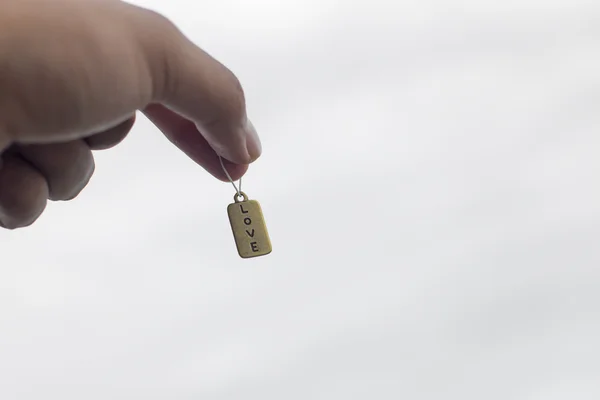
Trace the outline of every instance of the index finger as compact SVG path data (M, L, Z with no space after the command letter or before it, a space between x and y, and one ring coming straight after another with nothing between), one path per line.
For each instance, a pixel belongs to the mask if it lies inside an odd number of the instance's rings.
M218 179L225 181L229 181L220 164L219 156L204 137L199 131L193 122L181 116L161 105L154 104L147 107L143 112L157 127L167 138L189 157ZM224 164L228 172L235 181L244 175L248 168L248 164L236 164L224 158Z

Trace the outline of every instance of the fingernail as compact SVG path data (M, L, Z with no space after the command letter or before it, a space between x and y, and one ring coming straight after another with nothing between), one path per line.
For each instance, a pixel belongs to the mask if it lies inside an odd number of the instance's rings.
M259 158L262 153L262 147L260 139L256 130L251 121L247 120L245 128L246 138L246 149L250 157L252 162Z

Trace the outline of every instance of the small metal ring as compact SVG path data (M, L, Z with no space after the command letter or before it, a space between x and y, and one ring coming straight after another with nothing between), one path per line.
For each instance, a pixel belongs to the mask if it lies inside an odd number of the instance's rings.
M246 194L242 191L239 191L241 192L235 194L234 197L234 199L235 203L239 203L243 200L240 200L240 197L242 197L244 202L249 200Z

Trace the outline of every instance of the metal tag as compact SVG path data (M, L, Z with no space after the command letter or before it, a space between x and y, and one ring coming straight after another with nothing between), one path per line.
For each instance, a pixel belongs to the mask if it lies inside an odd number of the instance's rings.
M235 202L229 205L227 210L232 230L239 255L243 258L249 258L261 256L271 253L272 247L260 205L258 201L248 199L245 193L241 192L233 197ZM243 200L238 199L241 196Z

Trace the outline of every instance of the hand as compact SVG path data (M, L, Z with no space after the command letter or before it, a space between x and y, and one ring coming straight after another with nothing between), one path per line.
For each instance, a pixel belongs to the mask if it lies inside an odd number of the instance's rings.
M107 149L119 143L133 126L136 111L141 110L176 146L217 178L225 180L218 157L222 156L233 179L238 179L261 153L260 141L246 114L244 95L238 80L228 69L193 44L167 19L153 12L116 0L3 0L0 4L0 225L12 229L31 225L44 210L47 200L69 200L77 196L90 179L94 169L92 150Z

